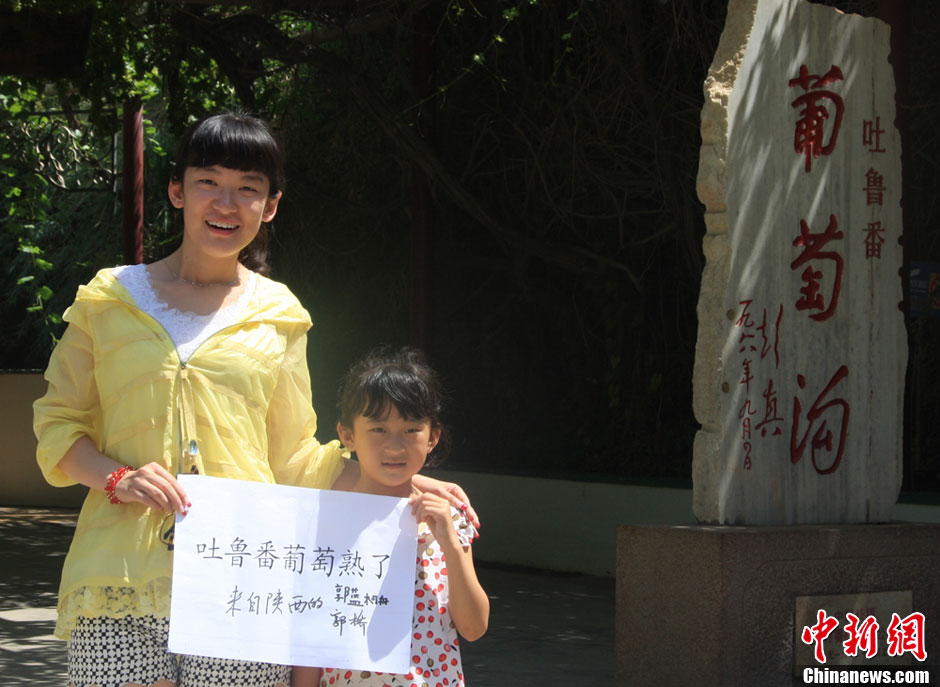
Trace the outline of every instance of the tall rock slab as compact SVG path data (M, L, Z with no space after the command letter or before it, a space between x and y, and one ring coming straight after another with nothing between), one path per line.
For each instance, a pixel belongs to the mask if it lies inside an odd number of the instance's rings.
M894 77L889 60L889 27L882 22L798 0L730 0L727 23L706 83L698 193L706 207L705 268L698 308L699 328L694 377L694 411L702 427L695 439L693 465L693 509L701 522L744 525L877 522L889 520L901 485L903 389L907 342L901 310L901 144L895 125Z

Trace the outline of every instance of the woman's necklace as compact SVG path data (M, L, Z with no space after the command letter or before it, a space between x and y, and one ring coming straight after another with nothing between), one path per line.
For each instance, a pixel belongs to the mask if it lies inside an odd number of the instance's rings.
M166 269L174 279L178 280L193 286L202 287L222 286L229 287L234 287L239 285L241 280L237 273L234 280L225 282L207 282L193 281L185 278L172 270L169 266L168 262L164 261L164 265Z

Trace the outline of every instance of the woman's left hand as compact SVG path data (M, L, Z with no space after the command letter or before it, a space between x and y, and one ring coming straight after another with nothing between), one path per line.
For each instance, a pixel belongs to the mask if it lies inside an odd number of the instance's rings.
M412 484L419 492L429 492L445 499L456 507L464 510L475 528L480 529L480 521L466 494L460 485L450 482L446 482L423 475L418 474L413 477Z
M430 492L414 493L409 500L412 505L414 513L418 521L426 523L437 541L443 545L448 542L451 546L460 546L453 524L450 500Z

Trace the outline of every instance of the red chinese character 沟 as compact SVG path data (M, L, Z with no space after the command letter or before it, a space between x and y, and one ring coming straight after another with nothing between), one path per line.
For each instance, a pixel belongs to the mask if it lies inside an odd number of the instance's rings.
M835 456L828 467L822 468L817 461L817 450L824 449L828 452L833 452L833 432L827 429L827 421L823 419L820 426L812 436L811 447L812 464L818 474L823 475L835 472L843 457L850 413L850 405L842 398L836 398L825 403L823 401L836 385L848 376L848 368L844 365L839 368L813 403L807 414L808 426L801 439L797 442L802 406L798 396L794 396L794 406L790 445L790 457L793 464L799 462L805 450L807 441L815 424L828 410L841 408L838 444L835 450ZM806 381L803 375L797 375L798 386L803 390L806 386Z

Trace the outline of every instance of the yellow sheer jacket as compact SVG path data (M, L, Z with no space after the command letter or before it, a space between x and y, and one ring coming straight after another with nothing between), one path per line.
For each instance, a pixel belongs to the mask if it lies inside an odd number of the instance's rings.
M56 487L74 484L58 467L58 462L77 439L87 435L102 453L134 468L157 460L173 474L193 472L213 476L328 489L343 469L343 452L338 442L320 445L314 437L316 427L306 357L306 335L311 318L286 286L260 276L251 298L236 321L210 337L183 364L166 329L137 307L111 270L101 270L92 281L78 289L75 301L63 316L69 325L52 355L46 373L48 392L34 404L34 430L38 440L37 461L47 481ZM59 594L58 636L66 638L78 617L155 615L168 618L174 515L135 504L111 505L103 491L90 490L81 510L74 538L64 565Z

